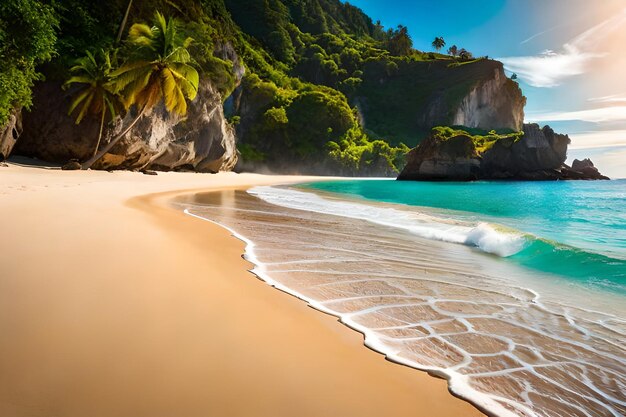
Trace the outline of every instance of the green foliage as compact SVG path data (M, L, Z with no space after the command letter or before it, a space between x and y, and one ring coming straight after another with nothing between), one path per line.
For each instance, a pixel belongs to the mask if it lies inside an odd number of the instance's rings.
M0 126L4 125L13 109L23 107L29 107L31 103L31 89L35 81L41 78L36 66L51 59L55 55L56 32L58 25L58 20L53 8L35 0L3 0L0 4Z
M365 175L369 174L378 175L396 175L401 170L405 163L405 157L409 150L408 146L401 144L396 147L391 147L387 142L380 140L370 141L362 130L358 127L354 127L347 132L342 139L338 142L331 141L327 143L330 158L338 164L339 171L344 175Z
M142 108L148 108L152 107L162 100L167 110L176 114L185 115L187 111L187 104L186 99L193 100L197 94L199 81L199 75L196 69L191 65L192 61L188 48L192 41L192 38L184 38L179 29L179 23L173 19L168 20L160 13L156 11L153 22L153 26L137 23L131 26L128 37L128 46L131 50L130 59L111 75L114 79L115 90L122 95L127 107L135 104Z
M431 135L435 138L442 141L448 140L454 137L461 136L466 136L470 138L474 144L477 151L480 154L489 149L498 141L506 139L512 140L512 143L516 142L522 138L524 134L523 132L513 132L509 131L499 132L492 130L488 132L480 129L472 129L460 126L446 127L448 126L439 126L431 129Z
M389 35L389 39L387 43L387 48L391 54L398 56L406 56L410 55L413 50L412 47L412 40L408 32L408 27L400 25L396 31L390 30Z
M115 118L121 104L120 98L115 91L115 87L111 75L114 68L115 60L108 51L100 50L96 55L92 54L87 50L86 56L77 60L76 64L70 70L73 75L64 85L67 87L78 84L78 88L74 93L75 96L68 112L70 114L77 110L76 123L78 125L87 114L102 115L103 120L108 112L110 120Z
M397 171L408 148L403 143L414 145L424 133L415 118L434 97L450 109L484 73L493 73L462 49L461 57L416 51L406 26L386 29L379 22L375 23L358 8L340 0L145 0L133 2L124 32L128 40L119 46L115 39L129 0L3 0L0 8L0 125L14 106L28 105L33 82L37 77L36 66L51 58L56 50L60 55L44 68L48 79L65 79L76 58L87 56L83 70L75 69L74 76L82 78L86 65L96 65L88 76L95 80L91 88L105 89L114 84L113 94L123 95L126 105L151 106L163 99L168 110L185 114L188 100L196 95L200 78L210 80L228 103L230 122L237 130L242 160L294 166L310 172L330 169L352 175L358 173L391 173ZM86 94L88 84L83 82L74 107L79 122L87 113L95 113L103 108L91 108L105 92ZM101 51L118 50L122 66L104 75L100 66ZM168 21L159 14L152 25L136 24L152 17L156 9L173 18ZM437 51L446 43L437 38ZM454 56L459 52L451 47L449 53ZM246 75L240 81L242 64Z
M446 43L443 37L437 37L433 40L432 45L437 51L438 51L444 47Z

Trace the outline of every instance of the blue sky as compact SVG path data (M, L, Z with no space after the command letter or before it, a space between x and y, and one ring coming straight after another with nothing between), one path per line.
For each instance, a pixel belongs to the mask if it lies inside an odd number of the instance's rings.
M529 100L525 110L527 121L551 125L557 132L571 134L570 158L590 156L599 168L609 176L626 178L626 0L437 0L351 0L350 3L363 9L374 21L379 20L386 27L394 27L400 24L407 25L416 49L431 50L431 43L435 36L443 36L448 46L453 44L468 49L477 56L487 55L502 61L509 72L518 73L520 86Z

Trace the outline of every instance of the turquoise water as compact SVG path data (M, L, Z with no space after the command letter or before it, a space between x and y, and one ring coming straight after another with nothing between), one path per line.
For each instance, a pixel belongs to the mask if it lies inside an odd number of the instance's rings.
M430 215L474 224L487 223L496 227L505 226L507 232L523 235L524 243L519 250L505 258L528 268L559 275L581 284L626 294L626 180L589 182L583 181L533 182L482 182L460 183L403 182L390 180L351 180L308 183L302 186L309 189L342 194L374 201L392 203L425 208Z

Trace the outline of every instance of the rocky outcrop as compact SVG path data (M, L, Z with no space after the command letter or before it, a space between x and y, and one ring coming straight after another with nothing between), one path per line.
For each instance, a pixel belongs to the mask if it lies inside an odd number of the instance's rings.
M475 139L467 134L458 134L449 138L441 138L433 133L418 146L409 152L406 166L398 177L399 180L453 180L464 181L485 179L535 180L580 179L607 179L598 172L589 160L575 162L571 168L564 164L570 139L567 135L557 134L548 126L541 128L535 124L528 124L523 126L524 135L520 137L513 134L501 138L486 145L480 146Z
M571 167L566 165L562 168L562 172L567 179L587 179L604 180L608 180L609 178L601 174L590 159L587 158L581 161L577 159L574 160Z
M461 101L457 108L452 120L452 125L489 130L494 129L509 129L521 131L524 119L524 108L526 100L517 84L506 76L501 65L493 69L493 77L480 81L470 89L468 93Z
M9 119L4 127L0 128L0 162L5 160L11 153L22 131L22 119L21 110L15 110L9 115Z
M237 161L234 131L224 117L221 96L208 80L201 80L197 97L189 103L187 116L183 118L171 115L162 106L158 106L139 120L136 126L101 159L93 167L97 169L144 169L175 170L186 169L204 172L214 172L232 169ZM86 119L78 126L67 114L70 99L57 83L42 83L35 88L33 111L24 114L24 131L15 148L15 154L35 157L47 161L64 163L72 159L87 160L93 152L99 127L97 118ZM127 114L124 120L116 120L104 141L113 136L132 120L133 114Z

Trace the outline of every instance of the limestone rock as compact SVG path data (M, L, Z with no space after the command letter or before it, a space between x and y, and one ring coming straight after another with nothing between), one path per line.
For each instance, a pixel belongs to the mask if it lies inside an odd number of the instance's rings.
M587 158L582 160L575 159L570 167L564 164L562 168L562 172L566 175L568 179L581 179L604 180L608 180L609 178L601 174L590 159Z
M237 160L234 131L224 118L221 95L209 80L203 79L200 83L198 94L195 100L189 103L187 116L183 118L170 115L163 106L158 106L139 120L136 126L99 161L94 165L93 169L148 169L167 170L190 169L203 172L214 172L232 170ZM67 113L70 98L67 93L62 91L58 83L44 82L35 87L33 111L24 114L24 131L15 148L15 153L53 162L64 162L71 159L86 160L93 152L99 128L98 118L85 118L78 127ZM124 120L117 119L109 126L108 135L103 138L103 144L133 120L134 114L127 114Z
M494 129L511 129L517 131L522 129L526 99L522 94L517 84L506 76L501 65L495 68L490 78L477 82L474 86L461 101L455 113L451 123L452 125L489 130Z
M22 131L22 117L21 110L14 110L10 115L7 124L2 128L0 128L0 161L7 159L11 153Z
M398 180L457 180L461 181L487 179L533 180L582 179L609 179L599 173L590 160L576 161L571 168L564 164L567 157L567 150L570 140L567 135L557 134L548 126L541 128L535 124L528 124L523 126L524 135L518 141L513 135L499 140L486 150L479 151L471 137L463 134L444 140L431 135L415 148L410 151L407 157L407 164L399 176Z

